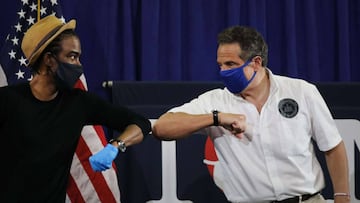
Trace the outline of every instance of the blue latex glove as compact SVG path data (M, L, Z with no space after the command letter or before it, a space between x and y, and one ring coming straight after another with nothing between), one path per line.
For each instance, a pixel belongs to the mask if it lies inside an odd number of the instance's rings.
M90 155L89 161L91 166L94 171L103 171L107 169L111 168L113 160L115 159L118 153L118 148L110 144L107 144L102 150L91 156Z

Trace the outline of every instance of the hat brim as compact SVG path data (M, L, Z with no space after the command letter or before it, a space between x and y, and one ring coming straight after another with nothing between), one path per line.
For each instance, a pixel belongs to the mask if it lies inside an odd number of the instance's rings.
M70 20L69 22L61 26L61 28L57 31L56 31L54 35L53 35L35 51L33 53L28 60L28 62L27 66L32 66L37 60L46 47L60 34L64 31L69 29L74 30L76 26L76 21L74 20Z

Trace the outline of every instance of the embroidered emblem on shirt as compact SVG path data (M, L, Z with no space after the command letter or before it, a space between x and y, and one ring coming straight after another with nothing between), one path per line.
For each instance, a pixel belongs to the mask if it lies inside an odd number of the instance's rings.
M298 103L294 100L289 98L285 98L280 101L278 105L279 111L281 114L283 116L287 118L293 118L298 112Z

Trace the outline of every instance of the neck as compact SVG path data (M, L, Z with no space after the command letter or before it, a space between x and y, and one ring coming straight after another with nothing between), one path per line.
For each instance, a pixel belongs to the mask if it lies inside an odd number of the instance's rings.
M53 77L48 74L35 74L33 78L30 83L30 87L33 95L34 95L34 97L41 101L49 101L53 99L57 96L58 91L55 84Z
M257 108L260 113L262 107L265 103L269 95L270 91L270 82L269 78L268 73L265 68L263 68L258 71L257 75L254 79L250 84L250 85L245 91L240 94L244 99L254 104Z

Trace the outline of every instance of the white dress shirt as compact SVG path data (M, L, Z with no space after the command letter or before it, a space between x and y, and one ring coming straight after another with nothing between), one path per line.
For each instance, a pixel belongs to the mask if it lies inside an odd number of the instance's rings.
M215 126L204 129L213 141L219 162L216 166L221 173L217 173L215 177L221 181L221 186L228 200L234 202L257 202L269 200L280 200L303 194L310 194L320 191L324 186L324 179L321 167L315 155L312 139L316 141L320 151L326 151L331 149L341 142L341 138L333 118L324 100L315 86L303 80L274 75L268 69L270 80L270 93L269 97L259 113L254 105L248 102L241 97L233 94L226 89L216 89L206 92L188 103L170 110L170 112L184 112L192 114L201 114L210 113L215 109L221 112L240 114L244 114L248 125L251 126L251 131L241 139L237 138L224 128Z

